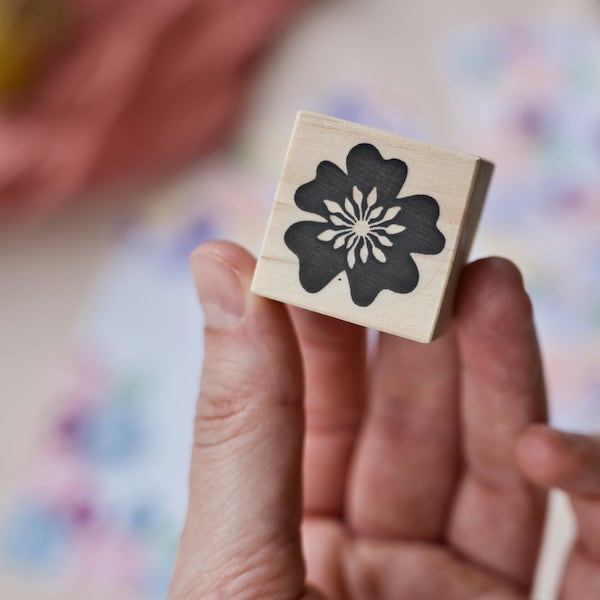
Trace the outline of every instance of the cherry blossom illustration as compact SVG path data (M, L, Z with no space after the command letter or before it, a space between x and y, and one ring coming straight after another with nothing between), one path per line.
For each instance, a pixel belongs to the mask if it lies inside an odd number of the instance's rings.
M290 226L285 233L284 240L288 248L298 256L300 284L308 292L317 293L342 272L346 273L353 302L360 306L369 306L384 288L399 293L409 293L416 288L420 276L412 254L439 254L445 246L445 238L437 226L439 206L435 199L426 195L415 195L402 198L398 197L406 179L408 170L406 163L398 159L385 160L373 145L364 143L353 147L348 154L345 172L332 162L324 161L318 165L315 179L299 187L293 200L300 209L312 214L313 220L301 221Z

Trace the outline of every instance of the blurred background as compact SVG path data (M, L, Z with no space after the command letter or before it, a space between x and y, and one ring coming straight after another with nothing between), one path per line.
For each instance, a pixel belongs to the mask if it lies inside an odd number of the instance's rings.
M593 0L453 0L309 0L0 0L0 597L43 600L164 599L184 514L193 411L202 354L202 321L186 264L189 251L203 240L223 236L258 250L296 111L305 107L481 155L497 164L473 257L494 253L510 257L521 267L535 306L549 384L552 422L576 431L600 430L600 6ZM550 600L573 526L565 498L556 493L534 597Z

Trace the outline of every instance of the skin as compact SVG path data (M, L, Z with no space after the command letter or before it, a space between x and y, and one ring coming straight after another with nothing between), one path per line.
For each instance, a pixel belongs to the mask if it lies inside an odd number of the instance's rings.
M590 600L600 597L600 438L562 433L547 427L543 376L530 303L517 267L502 258L483 259L465 267L458 290L453 322L445 335L427 346L382 334L367 352L365 331L360 327L251 295L249 288L255 260L244 250L227 242L211 242L195 250L190 261L206 319L204 368L196 418L188 511L171 584L170 599L327 600L518 600L529 596L545 514L547 489L558 486L570 494L580 530L564 572L560 597L564 600Z

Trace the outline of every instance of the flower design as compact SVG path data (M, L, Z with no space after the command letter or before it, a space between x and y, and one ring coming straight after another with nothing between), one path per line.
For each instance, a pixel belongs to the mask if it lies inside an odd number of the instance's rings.
M316 293L342 272L346 272L353 302L360 306L369 306L384 288L401 294L411 292L418 285L419 273L411 253L439 254L445 246L445 238L436 226L440 207L434 198L421 194L398 199L408 171L406 163L398 159L385 160L376 148L369 144L359 144L350 150L347 157L347 173L329 161L323 161L318 165L315 179L299 187L295 194L295 203L301 209L314 215L314 220L294 223L286 231L284 240L289 249L299 257L299 281L307 292Z
M334 250L343 246L349 249L347 255L347 266L352 269L356 263L356 251L360 245L360 259L366 263L370 253L378 260L384 264L387 260L385 254L379 246L392 247L394 243L383 234L396 234L405 230L405 226L393 223L393 218L399 213L401 206L389 207L382 218L383 206L375 206L377 202L377 187L371 190L363 206L364 195L356 185L352 190L353 203L346 197L344 203L344 208L334 201L325 199L324 202L330 213L329 219L336 229L327 229L317 236L320 241L333 241Z

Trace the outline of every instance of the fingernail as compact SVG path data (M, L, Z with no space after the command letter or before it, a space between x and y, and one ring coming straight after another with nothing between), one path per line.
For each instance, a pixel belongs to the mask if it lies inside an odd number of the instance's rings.
M238 275L233 267L215 255L196 253L191 258L192 269L198 294L203 310L206 327L216 329L227 327L233 325L241 319L245 310L245 291Z

